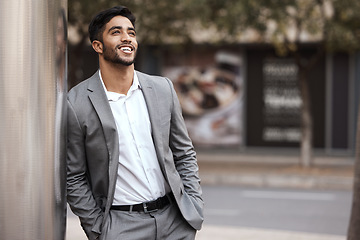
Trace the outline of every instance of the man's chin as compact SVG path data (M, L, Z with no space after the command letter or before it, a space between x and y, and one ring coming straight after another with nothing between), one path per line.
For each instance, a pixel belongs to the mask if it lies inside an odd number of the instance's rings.
M117 64L119 64L125 66L130 66L135 63L133 62L135 61L130 61L132 62L128 61L130 62L122 61Z
M110 62L118 65L127 66L132 66L130 65L134 64L135 60L128 61L121 59L118 59L114 60L107 60L110 61Z
M126 66L132 66L130 65L134 64L135 60L135 58L117 58L116 60L118 64L120 64Z

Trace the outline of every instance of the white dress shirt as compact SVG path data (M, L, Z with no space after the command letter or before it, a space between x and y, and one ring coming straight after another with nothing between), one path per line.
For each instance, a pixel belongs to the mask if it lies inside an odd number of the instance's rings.
M100 71L99 74L104 88L116 123L119 139L119 160L118 173L115 192L114 196L113 205L131 205L153 200L165 195L170 189L161 171L151 134L151 125L145 100L136 74L134 71L133 83L126 95L107 91L102 79Z

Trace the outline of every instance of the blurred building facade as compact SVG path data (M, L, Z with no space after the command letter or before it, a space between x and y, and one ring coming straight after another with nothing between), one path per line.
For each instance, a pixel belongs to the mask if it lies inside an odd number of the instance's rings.
M196 147L205 151L211 151L220 149L241 151L252 148L271 149L298 149L301 135L300 128L300 114L301 100L298 87L298 70L297 66L292 58L278 56L274 48L270 45L242 44L220 45L196 44L184 46L173 45L163 46L141 45L135 65L136 69L150 74L162 75L170 78L173 82L179 96L188 129ZM310 91L314 124L314 136L313 143L315 150L329 154L337 153L344 154L353 154L355 141L356 121L360 92L360 53L351 54L341 52L324 55L310 71ZM97 56L89 46L83 52L82 70L77 75L80 79L84 79L92 75L97 69ZM304 44L301 49L303 55L310 57L316 50L317 44ZM72 54L70 45L70 66L72 61Z

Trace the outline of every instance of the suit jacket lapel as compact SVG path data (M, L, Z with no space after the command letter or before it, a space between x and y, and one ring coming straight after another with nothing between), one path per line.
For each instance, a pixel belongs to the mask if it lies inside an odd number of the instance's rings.
M159 99L157 93L154 88L153 84L151 80L146 78L146 76L136 71L138 77L141 88L144 96L148 111L152 129L152 135L156 151L163 174L166 174L163 160L163 152L161 147L163 142L162 139L161 131L159 123L161 122L161 114L159 114L158 109Z
M98 126L103 128L105 139L109 154L109 196L113 196L113 193L115 188L117 172L119 153L119 143L116 124L105 92L103 86L99 77L99 72L98 72L90 79L88 87L89 94L89 98L93 105L99 117L101 122L101 126ZM113 201L108 201L109 204Z

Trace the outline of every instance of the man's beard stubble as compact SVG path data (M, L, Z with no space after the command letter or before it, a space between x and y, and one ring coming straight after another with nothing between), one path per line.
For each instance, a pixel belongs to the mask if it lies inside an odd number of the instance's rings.
M113 49L110 49L103 44L103 55L104 59L108 61L116 64L120 64L125 66L129 66L133 64L135 61L137 51L135 50L138 50L134 48L134 50L135 54L133 59L132 60L128 60L121 58L117 52ZM120 46L121 45L117 45L115 49L118 49Z

